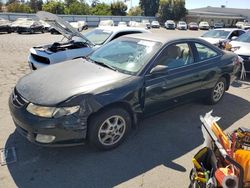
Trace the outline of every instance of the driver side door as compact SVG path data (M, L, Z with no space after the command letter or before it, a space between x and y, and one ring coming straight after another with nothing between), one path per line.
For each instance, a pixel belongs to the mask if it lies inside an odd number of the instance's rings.
M199 74L194 65L195 59L193 55L192 49L189 42L181 42L179 43L174 43L168 46L163 50L154 63L154 64L150 70L151 70L158 65L163 65L168 66L167 70L163 72L148 72L145 77L145 83L144 87L145 95L145 114L149 114L166 109L169 105L169 102L176 102L177 98L191 92L198 90L201 86L201 82ZM172 49L170 48L175 47Z

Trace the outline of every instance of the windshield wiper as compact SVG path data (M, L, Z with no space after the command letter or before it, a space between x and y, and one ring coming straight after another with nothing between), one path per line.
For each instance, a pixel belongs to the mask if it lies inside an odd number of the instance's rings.
M87 59L94 63L100 65L104 67L106 67L112 70L117 71L117 69L112 66L99 61L94 60L90 58Z

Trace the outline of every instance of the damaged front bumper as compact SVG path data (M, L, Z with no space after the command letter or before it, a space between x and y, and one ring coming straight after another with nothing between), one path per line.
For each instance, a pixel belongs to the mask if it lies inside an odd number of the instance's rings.
M14 122L16 126L16 130L23 136L27 138L29 141L39 145L48 146L66 146L84 144L87 132L87 118L82 117L80 118L77 114L73 114L65 116L58 118L44 118L33 115L26 110L27 105L23 105L22 107L16 107L13 103L10 96L9 102L9 106L12 117ZM46 143L43 139L47 139Z

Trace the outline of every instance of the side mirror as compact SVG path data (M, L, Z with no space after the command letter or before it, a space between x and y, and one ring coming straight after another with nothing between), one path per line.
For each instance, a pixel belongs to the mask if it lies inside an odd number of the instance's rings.
M230 39L233 40L235 40L239 37L235 36L234 36Z
M159 65L155 66L155 67L151 69L150 73L153 74L159 74L166 73L168 69L168 66L162 65Z

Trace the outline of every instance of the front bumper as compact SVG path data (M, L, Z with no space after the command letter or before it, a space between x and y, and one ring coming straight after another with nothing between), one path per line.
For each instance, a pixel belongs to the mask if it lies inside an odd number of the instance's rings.
M81 120L77 114L78 113L58 118L44 118L36 116L30 113L26 109L28 103L23 104L17 107L13 101L15 100L11 95L9 99L9 108L14 122L16 126L17 131L23 136L29 140L29 141L39 145L46 146L64 146L84 144L85 140L87 131L87 123L83 120L88 118L81 118ZM36 138L38 134L55 136L55 138L52 142L48 143L42 143L37 141Z
M31 32L31 28L29 27L17 27L16 30L18 33L27 32Z
M42 63L37 61L30 55L29 54L28 60L29 66L31 70L35 70L45 67L49 66L49 64Z
M175 25L173 24L169 24L165 25L166 29L175 29Z
M202 26L198 28L201 30L209 30L209 27L207 26Z
M190 30L198 30L198 27L189 27Z
M11 32L11 27L9 26L4 25L6 26L0 26L0 32Z
M177 29L182 30L187 30L187 28L185 27L180 27Z
M160 25L151 25L152 28L160 28Z

